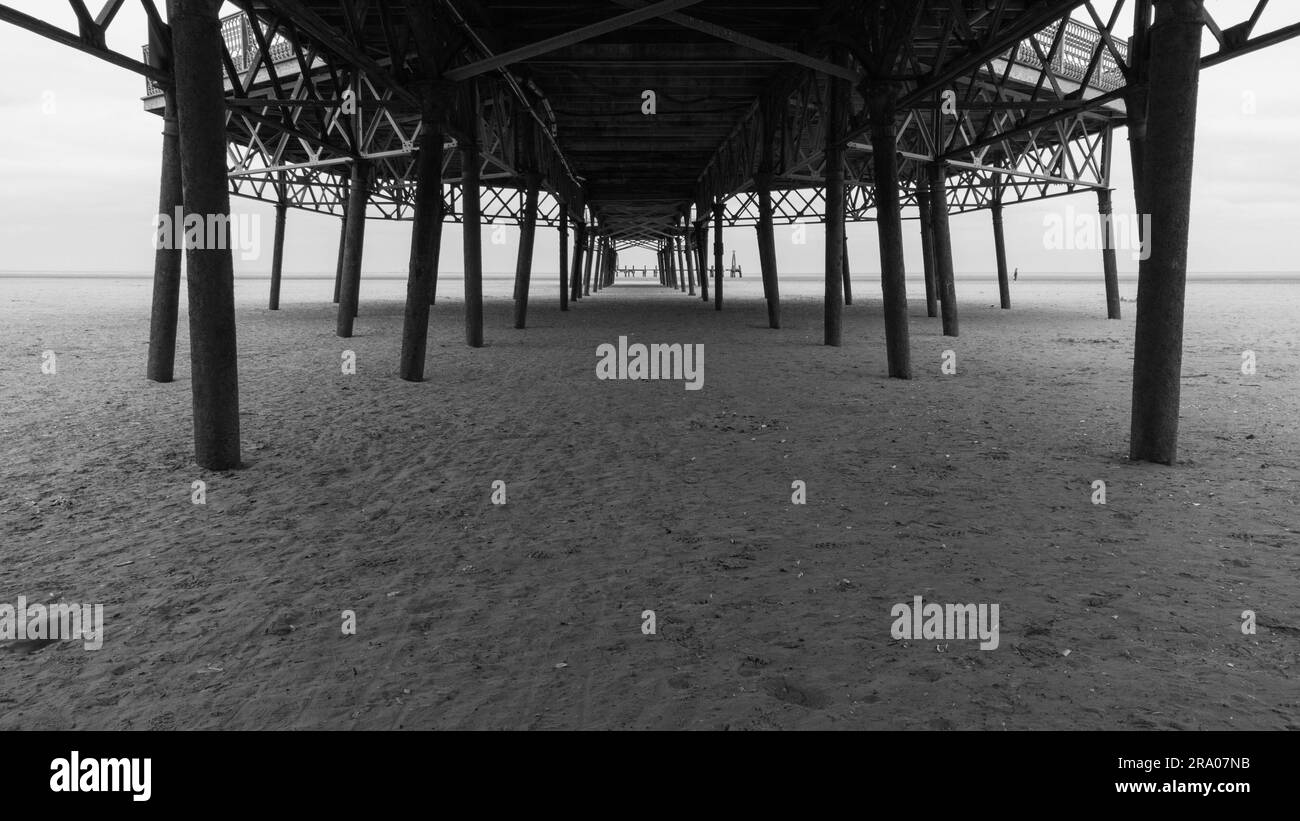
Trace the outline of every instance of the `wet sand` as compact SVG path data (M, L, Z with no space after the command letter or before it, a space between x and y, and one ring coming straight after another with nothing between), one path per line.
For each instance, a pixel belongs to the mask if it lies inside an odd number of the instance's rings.
M911 282L913 382L887 380L878 284L859 276L839 350L821 346L820 284L814 279L782 281L784 329L768 330L757 277L726 281L726 312L641 280L618 285L561 315L548 272L536 273L529 331L512 330L508 280L488 283L486 348L465 348L460 299L443 296L433 311L427 383L411 385L396 379L404 284L365 281L355 339L335 339L329 281L286 282L281 313L265 311L266 282L237 283L244 469L214 474L194 467L184 307L175 384L147 383L148 281L0 280L0 435L0 599L105 604L106 638L97 652L72 642L0 645L0 729L427 728L1300 729L1300 694L1294 683L1300 638L1300 367L1300 283L1192 284L1188 299L1180 466L1127 463L1134 303L1120 322L1106 321L1101 283L1016 282L1014 311L997 310L995 282L959 282L962 337L945 339ZM999 604L1000 647L982 652L974 641L893 640L891 607L919 595L930 602ZM596 348L618 340L704 345L706 385L596 380ZM1257 352L1258 374L1239 372L1245 349ZM42 351L57 352L57 374L40 373ZM342 351L357 353L357 375L341 374ZM207 505L191 504L193 481L207 482ZM793 481L807 482L807 505L791 504ZM944 350L956 352L957 375L940 373ZM1093 481L1107 482L1107 505L1092 504ZM642 634L642 611L655 610L657 634ZM1257 612L1257 635L1240 630L1245 609ZM356 612L356 636L341 632L343 610ZM506 482L507 504L491 504L495 480Z

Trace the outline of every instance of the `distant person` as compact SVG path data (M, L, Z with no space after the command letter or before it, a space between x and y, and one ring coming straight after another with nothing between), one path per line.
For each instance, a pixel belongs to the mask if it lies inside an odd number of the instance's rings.
M1013 274L1013 281L1018 281L1018 268L1016 268Z

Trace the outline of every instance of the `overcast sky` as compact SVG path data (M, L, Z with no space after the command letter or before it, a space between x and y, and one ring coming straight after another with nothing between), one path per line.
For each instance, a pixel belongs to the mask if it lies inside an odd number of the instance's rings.
M0 271L151 271L153 256L152 222L157 204L161 118L142 112L143 78L8 24L0 25L0 169ZM1202 74L1190 270L1194 272L1300 271L1300 49L1298 40L1211 68ZM1087 194L1007 208L1006 227L1010 264L1024 272L1100 273L1099 252L1045 248L1045 215L1096 212L1096 196ZM290 211L285 268L288 274L333 274L339 219ZM955 264L960 273L989 273L994 265L989 214L981 212L952 219ZM369 222L364 270L375 273L403 272L409 258L410 223ZM809 225L805 245L796 245L790 227L777 228L778 252L782 272L816 272L822 264L821 226ZM135 57L148 37L140 5L128 2L110 30L109 46ZM849 225L851 265L857 275L879 270L874 223ZM255 260L235 260L237 274L269 271L271 207L234 197L234 213L261 216L264 252ZM1118 132L1113 179L1117 215L1134 211L1125 131ZM75 31L75 20L67 4L41 0L7 0L11 6ZM727 259L734 248L745 270L758 270L753 228L726 231ZM506 246L484 243L486 271L513 271L516 232L510 228ZM460 227L447 225L442 256L445 271L461 270ZM539 230L535 257L541 271L556 265L557 231ZM1300 19L1300 2L1287 0L1261 22L1265 30ZM1224 20L1238 22L1255 0L1210 0L1211 9L1229 9ZM917 274L920 256L915 221L905 226L909 271ZM651 265L650 253L626 254L624 262ZM1121 272L1136 271L1136 261L1120 252Z

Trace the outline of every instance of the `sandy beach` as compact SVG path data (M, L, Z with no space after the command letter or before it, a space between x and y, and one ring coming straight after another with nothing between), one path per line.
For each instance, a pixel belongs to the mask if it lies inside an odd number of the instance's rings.
M815 277L782 279L784 329L767 329L758 277L726 281L724 313L646 280L624 281L560 314L549 267L538 265L528 331L512 329L508 279L488 282L487 348L465 347L459 279L445 279L431 322L427 383L397 380L404 282L363 280L356 338L336 339L329 280L285 281L282 312L265 310L266 282L237 281L244 469L214 474L194 467L184 293L175 383L160 386L144 380L150 293L148 280L0 279L0 431L6 444L0 479L0 600L103 603L106 636L97 652L72 642L0 645L0 729L652 728L665 729L1300 729L1300 695L1294 682L1300 633L1300 366L1300 282L1189 284L1179 466L1127 462L1135 285L1124 283L1124 321L1106 321L1102 282L1015 282L1013 311L997 310L996 282L958 280L962 337L945 339L910 282L914 381L887 380L879 282L859 274L840 349L821 346L821 285ZM619 339L705 346L704 389L687 392L681 382L597 381L596 348ZM999 604L1001 645L891 638L891 606L914 600ZM1256 352L1258 373L1240 373L1244 350ZM356 352L357 374L341 373L342 352ZM1257 634L1242 633L1242 611L1257 613ZM191 503L193 481L206 482L206 505ZM794 481L806 482L807 504L791 504ZM41 373L44 351L57 353L57 373ZM945 350L956 353L956 375L940 372ZM1093 504L1093 481L1106 482L1107 504ZM507 504L492 504L493 482L506 483ZM644 610L655 611L656 634L642 633ZM356 613L356 635L340 630L346 610Z

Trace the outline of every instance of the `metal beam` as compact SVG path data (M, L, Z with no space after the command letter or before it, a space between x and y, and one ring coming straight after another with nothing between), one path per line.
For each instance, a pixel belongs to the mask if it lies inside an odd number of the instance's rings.
M791 63L798 64L832 76L857 82L862 78L851 69L775 44L711 23L678 13L668 13L659 16L668 21ZM611 0L614 4L629 8L645 7L644 0Z
M662 0L651 5L642 6L632 11L559 35L479 61L470 65L449 70L443 75L449 82L458 82L609 33L661 16L676 9L697 4L703 0Z

